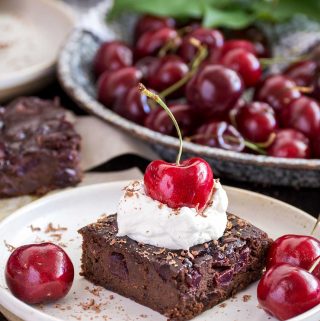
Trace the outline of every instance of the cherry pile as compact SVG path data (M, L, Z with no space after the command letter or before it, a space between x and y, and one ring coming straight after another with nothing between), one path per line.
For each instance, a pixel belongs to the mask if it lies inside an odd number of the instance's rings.
M272 245L268 253L267 260L267 271L262 277L258 285L257 293L259 302L262 308L267 312L280 320L287 320L307 311L320 304L320 241L312 236L294 235L285 235L277 239Z
M141 82L163 98L180 124L184 138L195 143L240 152L265 154L270 156L290 158L320 158L320 50L314 49L290 65L280 74L270 75L264 67L267 63L272 63L267 39L260 29L253 27L234 32L205 28L194 22L185 25L169 17L158 17L146 15L138 20L134 33L134 43L130 45L118 40L103 43L96 54L93 64L94 73L97 79L97 95L100 102L120 115L136 123L164 134L175 136L176 132L167 114L138 91L137 85ZM253 98L248 100L250 93Z

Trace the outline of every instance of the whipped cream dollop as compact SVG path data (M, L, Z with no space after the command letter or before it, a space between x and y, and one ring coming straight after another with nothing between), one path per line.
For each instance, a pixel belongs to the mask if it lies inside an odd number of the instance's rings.
M228 199L225 191L220 184L219 180L215 180L212 198L207 207L200 215L195 208L183 207L174 209L146 195L144 187L143 181L135 181L131 183L124 189L124 193L119 202L117 214L118 232L118 236L127 236L136 241L142 243L175 250L181 249L186 250L195 245L218 239L223 235L227 224L227 216L226 212L228 205Z

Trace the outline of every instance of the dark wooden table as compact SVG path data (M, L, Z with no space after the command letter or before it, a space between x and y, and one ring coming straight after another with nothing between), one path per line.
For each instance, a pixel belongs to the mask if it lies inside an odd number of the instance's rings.
M281 200L297 207L311 214L312 216L317 217L320 212L320 189L303 188L299 189L292 187L264 186L256 184L235 181L231 179L224 178L222 177L224 184L250 190L274 197L275 198ZM94 170L103 172L125 169L137 166L143 171L144 171L148 163L148 161L134 155L123 155L104 164ZM83 115L87 114L84 112L71 101L63 91L57 82L53 83L53 84L36 94L37 95L43 98L52 98L57 96L60 97L62 104L67 108L79 115ZM0 321L7 321L7 319L3 317L0 312Z

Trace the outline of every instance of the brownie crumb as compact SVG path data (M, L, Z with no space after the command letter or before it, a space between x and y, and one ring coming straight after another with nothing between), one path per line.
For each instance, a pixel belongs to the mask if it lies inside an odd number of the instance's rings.
M111 300L115 299L114 298L114 295L110 295L109 298Z
M219 305L220 308L224 308L228 305L225 303L223 303Z
M4 240L4 244L9 252L12 252L17 248L13 246L6 242L8 241Z
M39 227L35 227L32 225L30 225L31 230L32 232L36 232L41 231L41 228Z
M45 232L46 234L51 233L63 231L66 231L67 229L66 227L62 227L59 225L56 227L53 226L53 223L50 222L47 226L45 230Z
M58 233L52 233L54 234L50 234L50 237L54 238L57 242L61 241L62 237L62 234Z
M242 300L244 301L242 302L247 302L251 299L251 295L243 295Z

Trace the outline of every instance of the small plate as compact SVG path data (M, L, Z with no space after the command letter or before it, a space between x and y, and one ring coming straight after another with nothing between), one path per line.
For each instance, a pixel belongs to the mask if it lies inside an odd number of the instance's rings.
M95 222L100 215L114 213L123 188L128 182L118 182L101 184L78 188L48 196L32 203L19 210L0 224L0 233L1 237L0 248L0 306L21 319L27 321L62 321L89 320L104 321L108 320L117 321L165 321L166 318L151 310L119 295L93 285L79 276L80 267L81 245L82 240L77 230L89 223ZM24 244L37 242L50 241L64 246L75 266L76 275L73 287L68 295L57 303L40 306L30 306L16 299L7 288L4 278L4 268L10 253L7 247L11 245L16 247ZM288 233L309 234L316 220L299 209L265 196L235 188L225 187L229 197L230 205L230 211L252 222L257 226L268 232L271 237L276 237ZM199 321L212 321L213 319L221 321L233 321L247 320L256 321L275 320L267 315L262 309L257 307L256 282L233 298L193 319ZM291 320L292 321L319 321L320 305L313 309ZM67 227L66 231L51 233L44 232L49 223L56 226ZM86 309L87 305L93 298L95 305L90 308ZM61 240L56 234L61 232Z
M39 61L30 65L9 73L4 74L0 74L0 101L5 101L12 97L30 92L44 86L53 79L55 72L55 66L60 49L75 24L75 16L71 8L60 1L42 0L2 0L0 3L0 14L8 13L20 19L25 23L38 31L42 39L48 41L44 45L47 49Z

